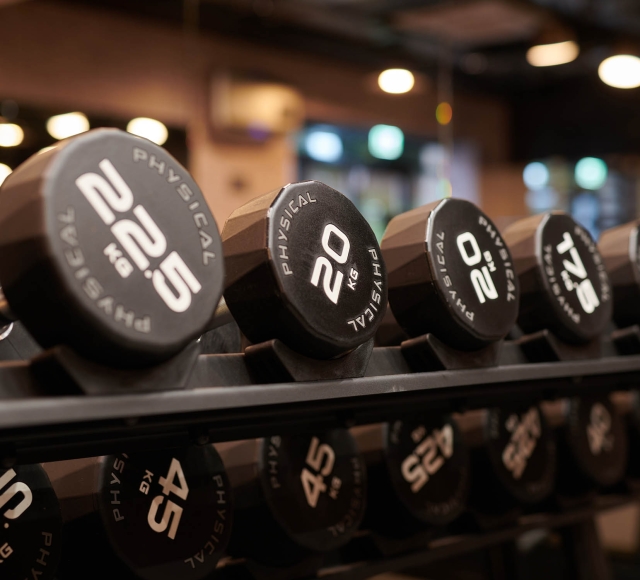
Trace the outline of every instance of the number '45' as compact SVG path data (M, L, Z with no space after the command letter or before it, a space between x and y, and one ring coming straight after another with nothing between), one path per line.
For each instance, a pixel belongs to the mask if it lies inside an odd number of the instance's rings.
M173 457L166 477L159 477L159 483L162 487L162 493L165 495L159 495L154 498L148 513L148 523L152 530L158 533L164 533L169 527L168 536L171 540L175 539L183 512L183 508L170 499L167 500L161 520L157 522L157 516L159 508L164 503L165 497L174 494L179 498L186 501L189 493L189 489L180 461ZM177 485L173 482L177 477Z
M304 467L301 473L301 481L307 501L310 507L316 508L321 493L326 492L327 488L323 478L332 472L335 461L335 453L329 445L325 444L320 444L318 437L313 437L309 447L306 459L306 463L308 467ZM308 468L309 466L313 471Z

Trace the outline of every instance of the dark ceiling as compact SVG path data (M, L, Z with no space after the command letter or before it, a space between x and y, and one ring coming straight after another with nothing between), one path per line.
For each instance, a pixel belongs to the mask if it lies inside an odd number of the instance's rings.
M603 59L624 47L625 51L640 49L640 0L107 0L63 0L71 3L117 11L135 17L155 19L179 27L197 27L201 33L221 34L374 67L405 66L433 76L443 61L452 62L454 88L501 96L511 102L514 121L513 158L526 159L560 153L568 155L603 154L610 152L640 152L640 90L622 91L605 87L597 78L597 66ZM535 41L551 42L568 33L580 43L581 51L576 61L562 66L537 69L526 63L525 52Z

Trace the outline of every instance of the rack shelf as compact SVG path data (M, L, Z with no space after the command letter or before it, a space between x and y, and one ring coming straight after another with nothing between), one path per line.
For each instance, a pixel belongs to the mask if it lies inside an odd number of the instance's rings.
M0 454L6 462L30 463L117 452L125 445L129 450L238 439L288 432L301 429L363 424L393 419L422 406L431 408L466 409L498 404L510 399L548 399L595 391L635 389L640 381L640 355L612 356L596 359L566 362L501 364L497 367L411 374L398 348L375 348L365 377L345 380L297 383L257 384L253 382L242 355L199 355L185 387L180 389L144 392L117 386L107 395L69 394L68 385L60 385L54 373L49 380L37 379L29 362L0 362Z

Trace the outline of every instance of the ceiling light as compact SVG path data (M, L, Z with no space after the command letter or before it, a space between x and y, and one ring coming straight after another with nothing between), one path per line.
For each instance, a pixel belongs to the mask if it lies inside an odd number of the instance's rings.
M370 131L368 137L368 148L371 155L379 159L388 160L396 160L402 155L404 148L404 135L401 129L395 126L383 125L376 125Z
M2 163L0 163L0 186L8 176L8 175L12 173L12 169L7 165Z
M54 138L60 140L88 131L90 127L89 121L83 113L77 112L70 113L53 116L47 120L46 126L48 133Z
M394 94L401 94L409 92L414 87L415 81L414 75L409 70L403 69L388 69L379 74L378 80L379 86L384 92Z
M24 137L23 129L17 124L5 123L0 125L0 147L12 147L20 145L23 141Z
M310 131L305 139L305 148L309 157L317 161L331 163L338 161L341 157L343 153L343 144L341 138L336 133L325 131Z
M531 47L527 52L526 58L530 65L537 67L544 67L562 65L574 61L577 57L580 50L578 44L572 40L548 44L542 44Z
M127 131L133 134L147 139L159 145L163 145L167 141L168 135L168 130L166 126L159 121L150 118L140 117L130 121L127 126Z
M598 73L601 80L606 84L615 88L630 89L640 86L640 58L632 55L617 55L605 59L599 66Z

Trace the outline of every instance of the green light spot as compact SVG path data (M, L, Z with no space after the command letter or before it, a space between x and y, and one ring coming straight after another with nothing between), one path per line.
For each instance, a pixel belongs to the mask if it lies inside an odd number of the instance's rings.
M404 148L404 135L401 129L395 126L383 125L377 125L370 129L368 137L368 148L371 155L379 159L388 160L396 160L402 155Z
M581 159L576 165L575 170L575 180L579 187L591 190L596 190L601 188L607 180L608 170L606 163L602 159L590 157Z

